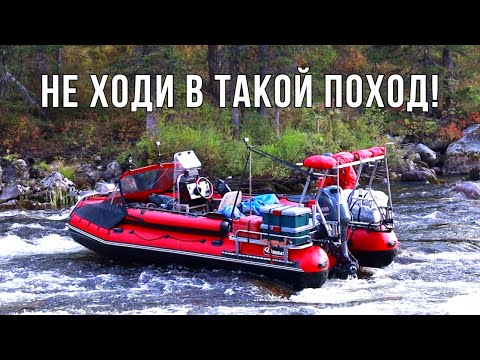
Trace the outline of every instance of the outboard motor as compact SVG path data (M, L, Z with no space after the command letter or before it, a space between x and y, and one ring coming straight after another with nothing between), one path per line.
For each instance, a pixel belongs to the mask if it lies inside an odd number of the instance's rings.
M343 190L335 185L330 185L332 186L325 187L322 191L319 198L319 204L323 214L328 221L337 221L339 218L341 223L342 228L347 226L351 216L350 213L349 207L345 198L343 198L342 191ZM339 196L342 196L340 200L340 216L338 216L338 206Z
M331 249L334 252L337 263L333 269L332 267L332 276L343 279L357 274L358 267L358 263L349 252L347 241L347 229L351 216L348 204L342 193L342 189L334 185L323 188L318 200L320 208L327 221L340 221L340 245L336 245Z

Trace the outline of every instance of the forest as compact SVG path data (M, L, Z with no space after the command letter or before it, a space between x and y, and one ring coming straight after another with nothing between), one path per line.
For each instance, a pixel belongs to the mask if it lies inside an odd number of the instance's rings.
M219 175L237 175L242 172L246 151L241 138L249 137L254 145L289 162L298 162L310 154L358 149L386 143L393 138L402 138L401 142L426 143L441 140L447 144L461 137L465 128L474 123L480 123L480 46L466 45L0 45L0 157L20 157L48 163L60 160L69 163L99 156L107 161L116 160L122 164L130 152L139 166L155 160L157 155L154 141L159 140L164 160L170 160L175 152L190 149L196 150L206 172ZM413 74L439 75L439 106L426 112L418 110L407 112L405 108L325 108L324 89L324 74L399 75L406 79ZM204 103L197 109L178 105L173 108L156 108L131 112L129 105L125 109L89 107L93 92L89 74L125 74L130 80L137 74L175 74L175 104L184 104L186 93L184 77L188 74L199 74L204 80ZM309 67L313 78L313 107L232 108L231 102L235 82L229 84L226 109L218 106L218 83L212 80L215 74L245 75L286 74L293 77L299 67ZM74 97L79 103L79 108L41 108L41 78L43 74L78 74L77 91ZM254 175L265 173L278 176L288 176L288 171L266 159L257 159L254 165ZM380 91L387 92L385 82ZM427 94L432 84L427 83ZM106 84L107 93L111 84Z

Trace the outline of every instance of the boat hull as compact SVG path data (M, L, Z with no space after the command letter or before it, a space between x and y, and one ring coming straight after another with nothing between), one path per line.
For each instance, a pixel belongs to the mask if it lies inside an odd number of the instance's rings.
M396 257L398 253L397 247L396 249L380 251L360 251L350 250L353 256L357 259L360 266L377 268L381 268L385 267L389 265L393 262Z
M379 268L385 267L391 264L397 256L398 252L399 242L393 230L388 231L384 226L380 226L378 229L358 228L349 228L347 235L348 243L348 247L353 256L357 259L360 266Z
M281 282L298 290L305 288L320 288L328 278L329 269L328 265L316 272L306 272L294 265L281 265L273 264L267 259L261 259L253 260L251 256L240 258L232 255L228 256L230 252L226 251L219 255L194 252L182 250L148 246L124 242L119 242L103 239L69 224L69 230L72 237L76 242L95 252L111 258L123 259L123 260L162 265L182 265L192 268L221 269L238 271L238 269L253 276L264 277Z

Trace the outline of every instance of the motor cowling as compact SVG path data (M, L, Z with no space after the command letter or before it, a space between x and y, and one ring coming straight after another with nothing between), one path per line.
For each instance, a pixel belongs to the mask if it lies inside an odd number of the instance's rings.
M331 185L323 189L318 200L320 208L326 220L331 221L336 221L340 220L341 224L349 221L351 216L349 208L347 202L342 193L342 189L335 185ZM338 216L338 203L340 200L340 216Z

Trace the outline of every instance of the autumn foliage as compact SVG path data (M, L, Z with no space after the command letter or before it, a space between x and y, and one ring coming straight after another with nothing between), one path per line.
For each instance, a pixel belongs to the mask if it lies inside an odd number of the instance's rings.
M439 137L447 142L451 142L460 139L464 134L463 130L464 130L471 125L476 124L480 124L480 116L479 112L473 112L466 119L462 118L455 119L450 121L439 129Z
M476 84L480 83L480 46L442 45L0 45L0 158L7 152L42 158L63 157L77 157L90 154L101 154L103 158L117 158L135 150L146 159L155 156L155 148L150 146L153 138L161 140L166 156L191 146L212 163L207 165L213 167L228 163L227 173L243 166L238 157L244 147L239 139L249 136L253 142L280 156L297 161L307 153L345 150L370 146L385 140L386 134L417 140L439 137L448 142L461 138L464 128L480 121L480 90ZM388 107L386 80L379 90L385 103L385 107L325 109L325 74L342 74L346 76L354 73L363 77L367 74L388 76L395 73L407 78L411 74L440 74L439 107L425 112L407 113L404 105L394 109ZM291 77L298 73L297 67L309 68L312 79L313 107L262 108L231 108L231 87L227 85L227 106L220 109L214 87L209 83L214 74L246 74L249 80L256 74L286 74ZM158 108L148 115L144 109L133 113L128 106L122 109L89 106L93 93L89 74L124 74L130 81L138 74L175 74L175 108ZM77 108L50 108L42 112L40 74L79 74L75 99L82 105ZM204 80L204 104L198 109L185 108L186 89L185 74L199 74ZM152 116L156 122L156 131L147 130L147 116ZM364 81L363 106L370 92ZM131 102L134 92L133 85L129 82L128 97ZM111 84L106 83L105 94L111 94ZM449 56L446 67L444 56L447 52ZM444 84L456 84L452 90ZM272 89L266 88L271 98Z

